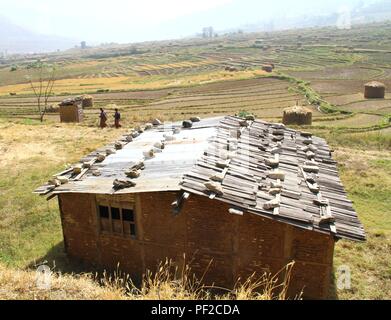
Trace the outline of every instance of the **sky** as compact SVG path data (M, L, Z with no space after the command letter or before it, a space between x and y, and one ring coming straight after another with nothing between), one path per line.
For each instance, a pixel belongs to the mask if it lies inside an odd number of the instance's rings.
M91 43L114 42L124 43L177 38L191 35L201 32L202 27L211 25L218 31L252 23L260 23L274 18L279 19L305 14L309 15L341 10L340 8L352 7L358 3L365 3L376 2L376 0L330 0L324 1L304 0L203 0L82 0L0 0L0 15L18 25L37 33L55 35L73 39L84 40Z

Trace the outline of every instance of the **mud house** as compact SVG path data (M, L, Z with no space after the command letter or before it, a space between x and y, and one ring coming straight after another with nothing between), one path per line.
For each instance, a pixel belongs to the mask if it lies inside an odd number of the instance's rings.
M364 97L368 99L376 99L376 98L380 99L384 99L385 97L386 86L382 83L377 81L372 81L370 82L365 84L364 89Z
M206 273L203 282L231 289L239 278L244 279L254 273L261 274L265 272L278 273L288 262L295 261L290 288L291 297L303 290L306 298L327 298L332 273L334 245L338 239L364 241L364 231L339 179L336 164L325 141L310 134L289 129L280 124L272 124L260 120L248 121L235 117L205 119L194 124L185 130L180 123L162 126L147 125L145 130L133 130L116 142L92 153L35 191L50 198L58 197L66 252L71 258L104 268L115 269L119 263L121 269L137 279L148 269L153 271L159 262L169 258L181 266L184 254L198 277Z
M62 101L59 105L60 121L65 123L76 122L82 122L84 117L84 115L82 107L82 103L81 101L77 101L73 99L67 99Z

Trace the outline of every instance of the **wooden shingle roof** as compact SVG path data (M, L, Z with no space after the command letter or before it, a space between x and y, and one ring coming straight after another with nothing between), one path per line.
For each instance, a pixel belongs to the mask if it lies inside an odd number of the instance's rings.
M273 124L258 120L254 121L244 121L240 118L226 117L219 125L216 137L210 141L208 149L189 173L185 174L181 186L184 191L205 196L231 204L234 212L246 211L307 229L333 234L338 238L345 238L355 240L365 240L365 232L339 179L336 163L332 158L330 150L325 140L313 136L309 133L288 129L279 124Z

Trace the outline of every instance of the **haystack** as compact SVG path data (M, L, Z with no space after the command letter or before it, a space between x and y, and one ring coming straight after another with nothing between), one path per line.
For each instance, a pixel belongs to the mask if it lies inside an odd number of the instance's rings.
M74 98L69 98L65 99L59 103L59 105L60 107L71 106L78 104L78 100L77 102Z
M89 108L93 107L93 97L89 95L81 95L83 96L78 96L68 99L74 102L81 103L83 109L85 108Z
M273 65L269 64L268 65L264 65L262 66L262 70L270 73L271 72L273 71L274 67Z
M225 71L233 72L237 72L239 70L236 68L231 66L227 66L226 68L225 66Z
M312 112L310 109L300 106L293 106L295 107L288 108L284 110L283 115L283 124L288 125L311 125L312 123Z
M376 98L384 99L385 97L385 90L386 88L384 84L380 82L374 81L365 84L365 90L364 94L365 98L371 99Z
M82 106L83 110L85 108L92 108L94 104L94 98L92 96L88 95L83 95L82 98Z

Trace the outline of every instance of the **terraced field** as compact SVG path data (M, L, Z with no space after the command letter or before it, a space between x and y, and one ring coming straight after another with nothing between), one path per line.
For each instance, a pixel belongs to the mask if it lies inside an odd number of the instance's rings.
M306 104L302 96L294 92L289 82L271 78L256 78L258 79L224 81L194 87L144 91L123 92L99 94L94 94L95 102L94 108L85 110L86 120L90 125L96 121L99 107L104 107L108 110L112 110L116 106L122 110L124 121L128 122L137 118L141 120L149 120L154 115L158 115L164 119L181 119L193 115L199 115L205 117L218 114L234 114L244 110L251 112L260 117L276 119L282 117L282 110L297 103ZM0 101L0 116L5 117L9 116L25 118L34 117L36 110L34 98L30 97L23 98L3 97ZM56 104L68 96L56 96L49 102ZM51 113L48 117L55 120L59 118L57 113ZM315 107L311 107L315 116L322 116Z
M294 105L296 102L305 103L303 97L289 90L290 85L288 82L269 78L259 78L259 79L236 81L232 81L207 85L178 92L174 95L162 100L153 102L149 104L131 109L140 115L148 114L152 110L155 112L177 118L193 115L209 116L219 114L234 114L240 111L245 110L253 113L260 117L267 118L277 118L281 117L283 108Z
M377 125L382 121L383 117L378 115L359 113L361 114L356 114L350 117L346 117L345 119L327 121L316 121L315 119L314 125L329 127L342 128L364 128L373 126Z
M386 75L383 71L383 66L377 66L369 65L365 67L360 63L358 66L354 64L348 67L327 68L320 71L296 72L290 73L294 76L309 82L312 88L324 99L334 106L335 110L351 114L350 118L337 121L325 122L321 124L338 128L369 128L380 125L390 126L389 120L391 115L391 95L387 93L385 99L366 99L364 96L364 84L371 80L381 80L389 89L391 86L391 77ZM314 125L320 125L317 121ZM391 57L388 62L391 63Z
M286 74L299 80L308 81L312 89L342 114L349 113L349 117L339 115L321 114L316 106L312 107L315 126L326 125L338 128L369 128L384 121L391 113L391 96L387 95L385 100L366 100L363 96L363 84L370 80L381 80L391 88L391 39L386 35L391 29L391 24L354 26L351 30L339 30L332 28L297 30L258 34L245 34L208 40L192 39L179 41L146 43L135 46L103 49L95 48L82 51L73 51L40 57L44 61L57 64L59 77L51 103L55 104L68 96L81 93L94 94L96 101L95 107L104 107L110 110L116 105L121 109L125 119L142 120L158 115L163 118L178 119L196 114L201 116L234 113L245 110L267 119L280 119L284 108L298 103L306 105L309 97L305 98L294 83L268 77L261 69L262 65L273 63L276 67L273 75ZM31 89L25 78L28 74L33 80L37 78L36 71L31 67L34 58L11 61L0 66L0 117L34 117L35 107ZM88 125L94 123L98 109L85 110ZM225 71L226 66L235 67L236 72ZM49 114L49 119L58 120L58 114ZM17 71L10 72L10 65L17 66ZM18 97L9 97L10 92L17 93ZM111 91L98 95L97 91Z

